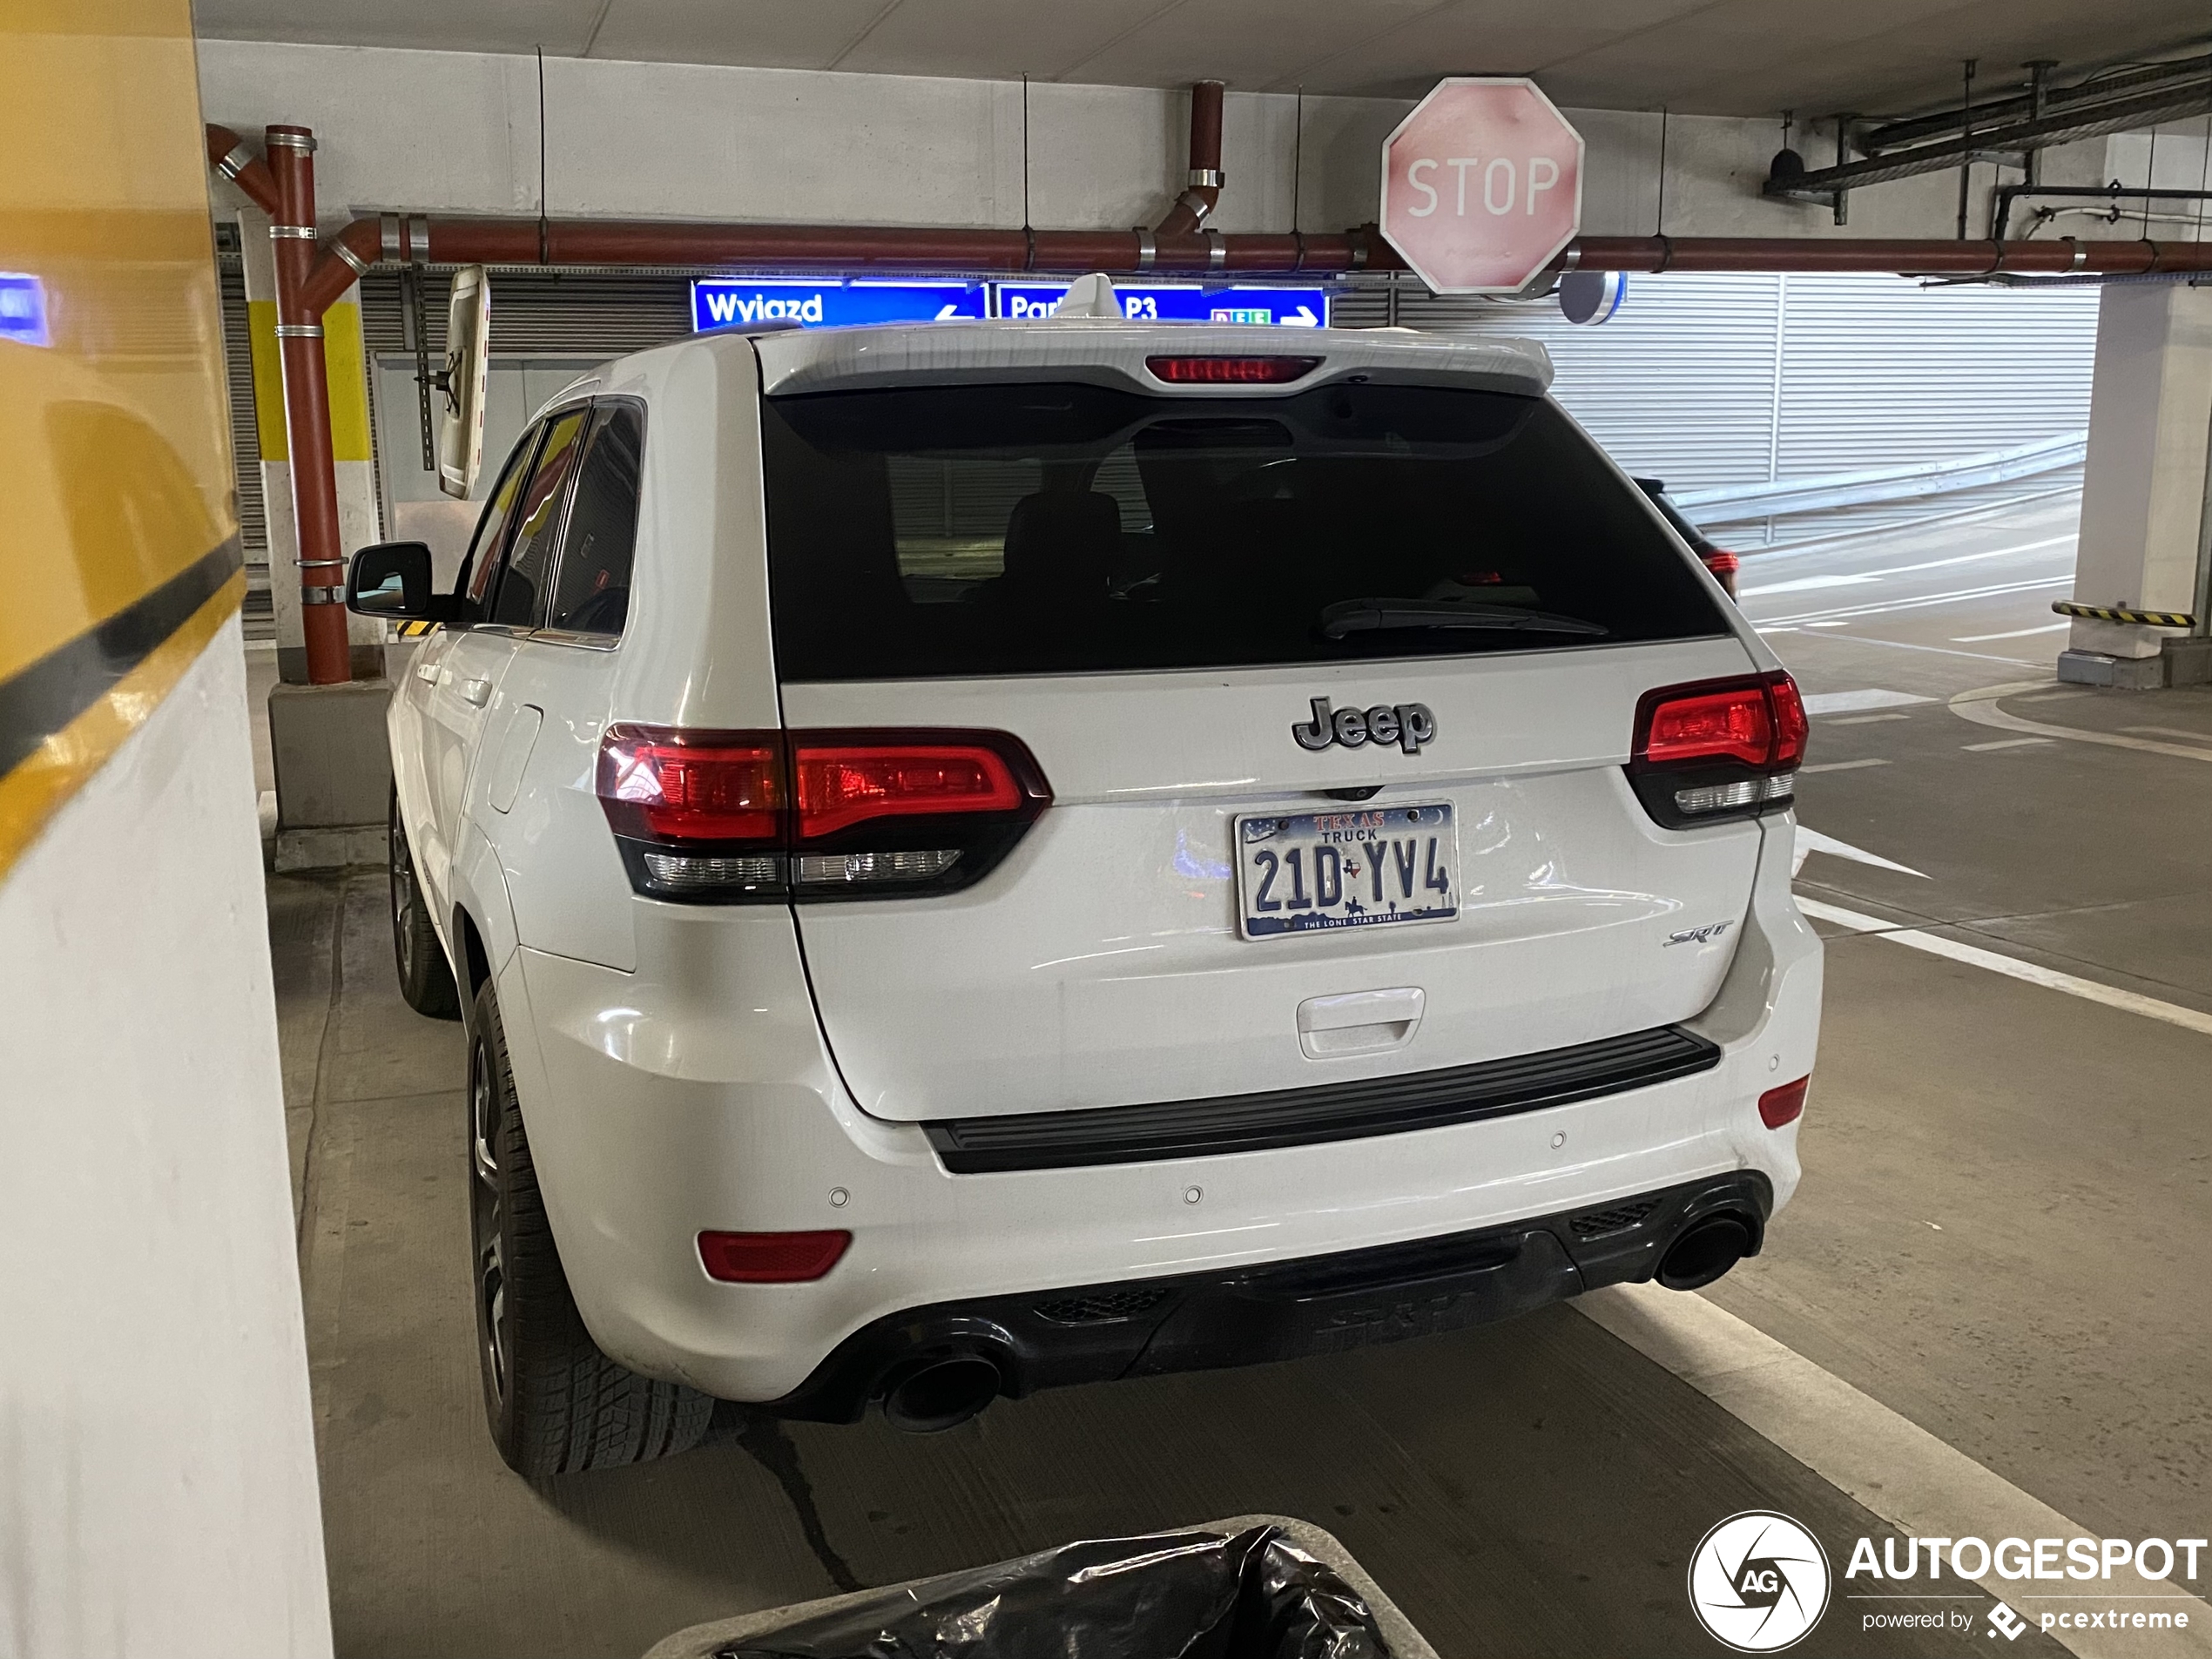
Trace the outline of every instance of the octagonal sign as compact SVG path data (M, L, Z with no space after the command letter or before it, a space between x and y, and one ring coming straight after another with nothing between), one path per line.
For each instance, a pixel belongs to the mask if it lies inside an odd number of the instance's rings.
M1535 84L1526 78L1450 78L1440 82L1392 133L1384 148L1380 224L1384 236L1435 293L1514 293L1527 286L1570 242L1579 228L1584 147L1581 138Z

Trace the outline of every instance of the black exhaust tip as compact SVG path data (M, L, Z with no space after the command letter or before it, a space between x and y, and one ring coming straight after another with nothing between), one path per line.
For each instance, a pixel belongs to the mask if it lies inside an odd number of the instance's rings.
M1000 1393L1001 1379L997 1366L978 1354L957 1355L927 1363L903 1376L887 1393L884 1403L886 1417L894 1426L907 1433L927 1433L948 1431L980 1413Z
M1723 1214L1707 1217L1693 1224L1675 1239L1662 1259L1656 1276L1662 1286L1676 1291L1692 1291L1719 1279L1753 1249L1754 1238L1750 1227L1737 1216Z

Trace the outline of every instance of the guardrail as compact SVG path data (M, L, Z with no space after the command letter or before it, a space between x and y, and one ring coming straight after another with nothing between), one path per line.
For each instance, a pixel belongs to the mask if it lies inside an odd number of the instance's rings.
M1676 506L1702 525L1917 498L2004 482L2082 463L2086 454L2087 432L2079 432L1974 455L1802 479L1722 486L1704 489L1668 492Z

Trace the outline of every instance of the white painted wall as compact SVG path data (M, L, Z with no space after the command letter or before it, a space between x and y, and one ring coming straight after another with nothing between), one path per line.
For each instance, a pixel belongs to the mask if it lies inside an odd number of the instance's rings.
M239 625L234 616L162 705L59 813L0 885L0 1052L6 1055L4 1105L0 1107L0 1657L27 1659L328 1655L331 1642Z
M547 57L544 206L550 215L941 226L1019 226L1022 221L1022 90L1021 83ZM334 222L355 207L494 214L536 213L539 205L538 66L528 57L212 40L199 44L206 115L253 138L271 122L301 122L317 131L319 200ZM1588 143L1584 230L1595 234L1950 236L1955 229L1956 174L1935 175L1863 192L1840 232L1825 208L1770 202L1757 193L1780 138L1778 122L1694 116L1665 120L1665 212L1658 212L1662 118L1656 112L1568 111ZM1153 223L1184 185L1188 98L1183 91L1041 83L1030 88L1029 216L1042 228L1099 228ZM1399 101L1317 97L1305 101L1302 167L1295 167L1296 99L1231 91L1224 107L1224 195L1215 223L1226 231L1289 229L1295 172L1302 228L1335 231L1375 216L1381 142L1411 105ZM2046 161L2051 179L2096 178L2105 150L2101 141ZM1799 146L1817 166L1832 140L1800 135ZM1986 166L1973 223L1985 234Z
M2176 284L2109 287L2103 292L2093 377L2091 420L2074 599L2094 605L2187 612L2195 610L2200 543L2207 508L2208 444L2212 442L2212 290ZM2165 633L2142 626L2077 619L2071 628L2069 649L2123 658L2158 656Z

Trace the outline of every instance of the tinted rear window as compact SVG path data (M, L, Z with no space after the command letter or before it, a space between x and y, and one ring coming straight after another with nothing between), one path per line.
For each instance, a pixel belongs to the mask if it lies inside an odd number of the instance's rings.
M867 390L766 401L763 418L770 570L779 671L786 680L842 680L1259 665L1502 651L1683 638L1724 632L1725 624L1635 489L1618 476L1561 410L1540 400L1470 390L1355 383L1264 400L1163 398L1082 385L1026 384Z

